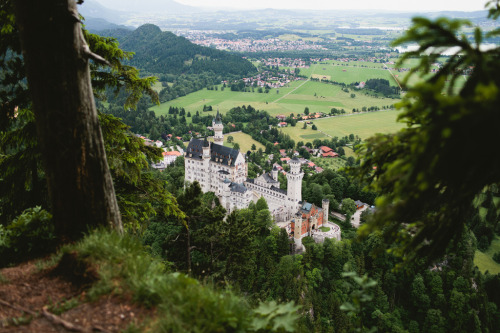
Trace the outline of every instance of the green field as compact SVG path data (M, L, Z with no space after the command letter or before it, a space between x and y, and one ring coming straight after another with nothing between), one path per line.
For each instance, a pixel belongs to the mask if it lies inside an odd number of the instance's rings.
M390 72L384 68L382 64L367 62L349 62L329 61L323 63L315 64L309 67L310 68L301 69L300 74L302 75L320 77L325 76L330 80L350 84L356 82L366 81L369 79L378 78L387 79L393 87L398 85L394 80Z
M383 111L349 115L345 116L333 117L314 120L313 123L317 126L319 130L332 137L343 137L352 134L358 135L360 138L365 139L377 133L390 133L395 132L407 125L395 121L400 111L392 110L390 111ZM299 122L296 127L300 127Z
M318 166L324 169L330 169L337 170L344 167L346 163L347 162L339 157L333 158L326 158L318 157L316 158L312 158L311 161L312 161Z
M302 129L303 123L299 122L298 121L297 126L293 127L290 126L280 129L283 133L288 134L291 138L296 143L300 141L307 142L311 142L315 139L324 139L329 138L325 134L311 129L311 126L305 129Z
M354 108L359 109L375 106L379 107L393 105L398 99L382 98L377 98L365 95L356 90L346 92L342 91L340 86L314 81L299 80L291 83L287 87L283 87L278 90L272 89L267 93L258 93L256 88L254 92L234 92L227 88L222 92L220 85L217 90L204 89L151 108L158 115L166 114L171 106L176 107L182 107L191 112L202 111L204 105L212 105L214 114L218 108L224 114L233 107L245 105L251 105L258 110L265 110L272 115L283 114L287 115L291 113L302 113L307 106L311 112L318 112L329 113L332 108L342 108L349 112ZM382 64L366 62L354 62L344 63L336 61L330 61L324 64L315 64L306 69L301 69L301 74L309 76L313 74L320 77L327 76L332 80L348 83L363 81L373 78L387 78L393 85L397 85L389 71L382 68ZM351 94L355 94L355 98L351 98Z
M398 101L397 99L383 98L377 98L364 95L356 91L352 91L357 97L351 98L349 93L343 92L339 86L311 81L295 81L288 87L280 88L278 94L274 88L269 93L245 92L233 92L226 88L225 91L204 89L151 108L158 116L167 114L170 106L177 107L183 107L192 113L203 110L203 105L212 105L214 111L202 113L208 115L215 115L217 108L223 114L236 106L249 105L260 110L265 110L272 115L285 114L285 115L303 113L305 107L309 107L311 113L316 112L330 113L331 108L342 108L349 112L354 108L377 106L379 107L391 105Z
M235 132L237 133L232 133L224 134L224 146L231 147L232 149L233 145L233 144L227 142L227 138L231 135L234 139L234 143L238 143L240 147L240 152L245 153L250 150L251 152L251 148L252 144L256 144L256 149L257 151L260 147L261 148L265 151L265 146L260 143L252 138L251 136L242 132Z
M478 250L476 250L474 259L474 263L479 269L483 273L487 271L492 274L500 274L500 264L496 263L492 258L493 254L500 251L500 239L496 236L492 242L488 250L484 253Z

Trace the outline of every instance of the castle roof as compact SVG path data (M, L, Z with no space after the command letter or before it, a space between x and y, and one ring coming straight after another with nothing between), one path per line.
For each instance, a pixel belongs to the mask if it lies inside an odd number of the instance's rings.
M283 194L287 194L287 190L286 190L279 188L278 188L274 186L270 186L272 187L270 189L276 192L282 193Z
M222 124L222 123L221 119L220 114L218 109L217 112L214 122L216 124Z
M210 155L211 161L220 164L230 166L235 166L235 161L239 154L239 150L234 149L220 145L207 142L210 147ZM192 139L189 143L186 152L186 157L190 158L201 159L203 155L203 148L206 140L196 139Z
M244 193L248 190L247 189L243 184L233 183L232 183L231 182L230 187L231 192L235 192Z
M268 173L265 173L258 178L260 178L267 182L268 183L279 183L279 181L275 180Z

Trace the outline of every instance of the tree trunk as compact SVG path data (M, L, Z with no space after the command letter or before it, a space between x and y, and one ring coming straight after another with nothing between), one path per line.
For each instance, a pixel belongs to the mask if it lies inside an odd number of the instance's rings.
M33 101L38 137L45 166L48 187L56 231L63 240L74 240L80 238L89 228L97 226L111 226L121 232L123 228L111 177L107 163L90 80L89 61L91 55L82 33L75 0L54 0L40 1L16 0L15 5L17 23L19 27L29 86Z

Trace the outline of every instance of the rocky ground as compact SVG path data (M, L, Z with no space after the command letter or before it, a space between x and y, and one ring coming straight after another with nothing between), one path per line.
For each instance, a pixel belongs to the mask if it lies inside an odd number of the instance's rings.
M89 302L86 293L93 278L93 273L88 271L83 275L75 272L75 267L65 266L62 259L63 265L43 269L34 261L25 263L15 267L0 269L0 333L7 332L118 332L130 327L144 328L144 319L154 316L154 309L144 309L134 304L124 295L106 295L93 302Z

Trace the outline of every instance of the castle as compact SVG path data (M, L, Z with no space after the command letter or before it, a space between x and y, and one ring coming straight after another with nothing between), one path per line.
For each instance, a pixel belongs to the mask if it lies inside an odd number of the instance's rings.
M308 235L328 221L329 201L324 199L321 207L317 207L313 204L302 202L302 179L304 175L301 171L301 164L296 156L289 161L290 171L286 174L287 180L287 190L280 189L280 184L278 180L278 171L275 166L272 171L261 175L254 179L248 178L248 166L245 156L238 150L223 146L223 125L218 111L212 123L214 134L214 142L210 142L206 139L192 139L189 143L185 155L185 180L189 182L199 181L203 192L214 192L222 205L229 212L235 209L247 208L251 201L255 202L261 197L265 198L275 222L291 222L291 231L296 242L300 243L301 238Z

